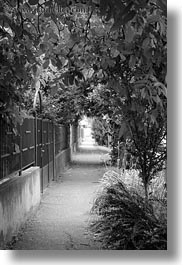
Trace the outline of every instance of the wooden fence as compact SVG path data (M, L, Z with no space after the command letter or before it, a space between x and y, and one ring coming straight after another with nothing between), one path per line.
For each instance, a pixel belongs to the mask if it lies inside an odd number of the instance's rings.
M69 146L69 128L65 126L60 126L53 124L53 122L36 118L25 118L22 125L17 125L17 133L13 132L11 128L5 124L4 124L3 120L0 120L0 181L17 172L21 176L22 171L27 168L35 165L39 166L43 168L51 163L54 165L55 156L60 152L68 148ZM48 166L48 182L54 178L54 166Z

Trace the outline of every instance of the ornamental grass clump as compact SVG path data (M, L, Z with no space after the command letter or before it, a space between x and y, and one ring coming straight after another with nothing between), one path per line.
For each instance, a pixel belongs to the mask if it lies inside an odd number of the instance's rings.
M166 202L164 198L162 200L151 195L147 205L145 199L142 185L137 181L138 185L126 185L121 176L115 172L111 171L106 173L101 181L101 189L98 194L91 211L93 218L90 227L96 239L100 241L103 249L130 250L163 250L167 249L167 231ZM160 211L156 210L160 207Z

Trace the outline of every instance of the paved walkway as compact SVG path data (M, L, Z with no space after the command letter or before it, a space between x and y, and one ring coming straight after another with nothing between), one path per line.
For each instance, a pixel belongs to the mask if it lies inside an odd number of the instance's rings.
M76 249L80 250L85 249L99 249L99 247L89 233L88 226L90 215L89 213L92 206L93 200L99 186L99 179L103 176L105 169L100 159L102 154L107 151L102 148L83 145L79 152L74 156L72 165L62 174L57 182L52 182L43 195L40 206L36 212L26 223L24 227L20 232L18 236L18 240L12 245L12 249L19 250L25 249L30 250L50 249L55 250L67 250Z

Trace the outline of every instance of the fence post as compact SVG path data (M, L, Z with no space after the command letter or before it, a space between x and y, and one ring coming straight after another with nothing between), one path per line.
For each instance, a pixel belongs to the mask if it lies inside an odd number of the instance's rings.
M47 148L46 146L47 150L47 155L48 161L47 159L48 163L48 184L50 181L50 176L49 172L50 168L50 149L49 134L49 121L47 121L47 127L46 125L47 129L46 127L47 135L46 136Z
M73 146L73 127L71 124L68 129L67 127L67 132L69 129L69 139L66 140L69 141L71 154L71 158L72 160Z
M41 131L41 191L43 194L43 183L44 185L43 180L43 121L41 118L41 127L40 125Z
M54 173L56 173L55 164L55 126L53 122L52 123L52 127L53 141L53 180L57 179L56 178L56 174Z
M34 135L35 139L34 143L35 147L35 167L37 164L37 117L35 113L34 124Z
M20 130L19 128L20 132L19 130L20 136L20 149L19 147L20 151L20 166L19 175L22 175L22 140L23 142L22 128L23 124L20 124L20 128L19 126Z

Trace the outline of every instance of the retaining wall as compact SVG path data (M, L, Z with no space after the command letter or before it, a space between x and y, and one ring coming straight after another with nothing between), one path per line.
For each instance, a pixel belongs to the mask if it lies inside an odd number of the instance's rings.
M22 175L17 177L12 178L0 184L0 249L3 249L6 243L12 239L13 235L15 235L21 226L26 220L31 211L37 206L39 205L40 201L41 194L40 183L40 167L32 167L22 172Z
M53 168L54 170L54 180L56 181L61 174L61 173L70 162L71 158L71 149L67 148L59 153L55 158L54 164L53 166L53 161L41 169L38 167L32 167L22 172L22 176L17 176L10 178L2 183L0 183L0 249L4 248L6 243L12 240L12 237L17 234L19 229L25 222L28 217L35 208L39 205L41 197L41 193L48 185L53 179Z

